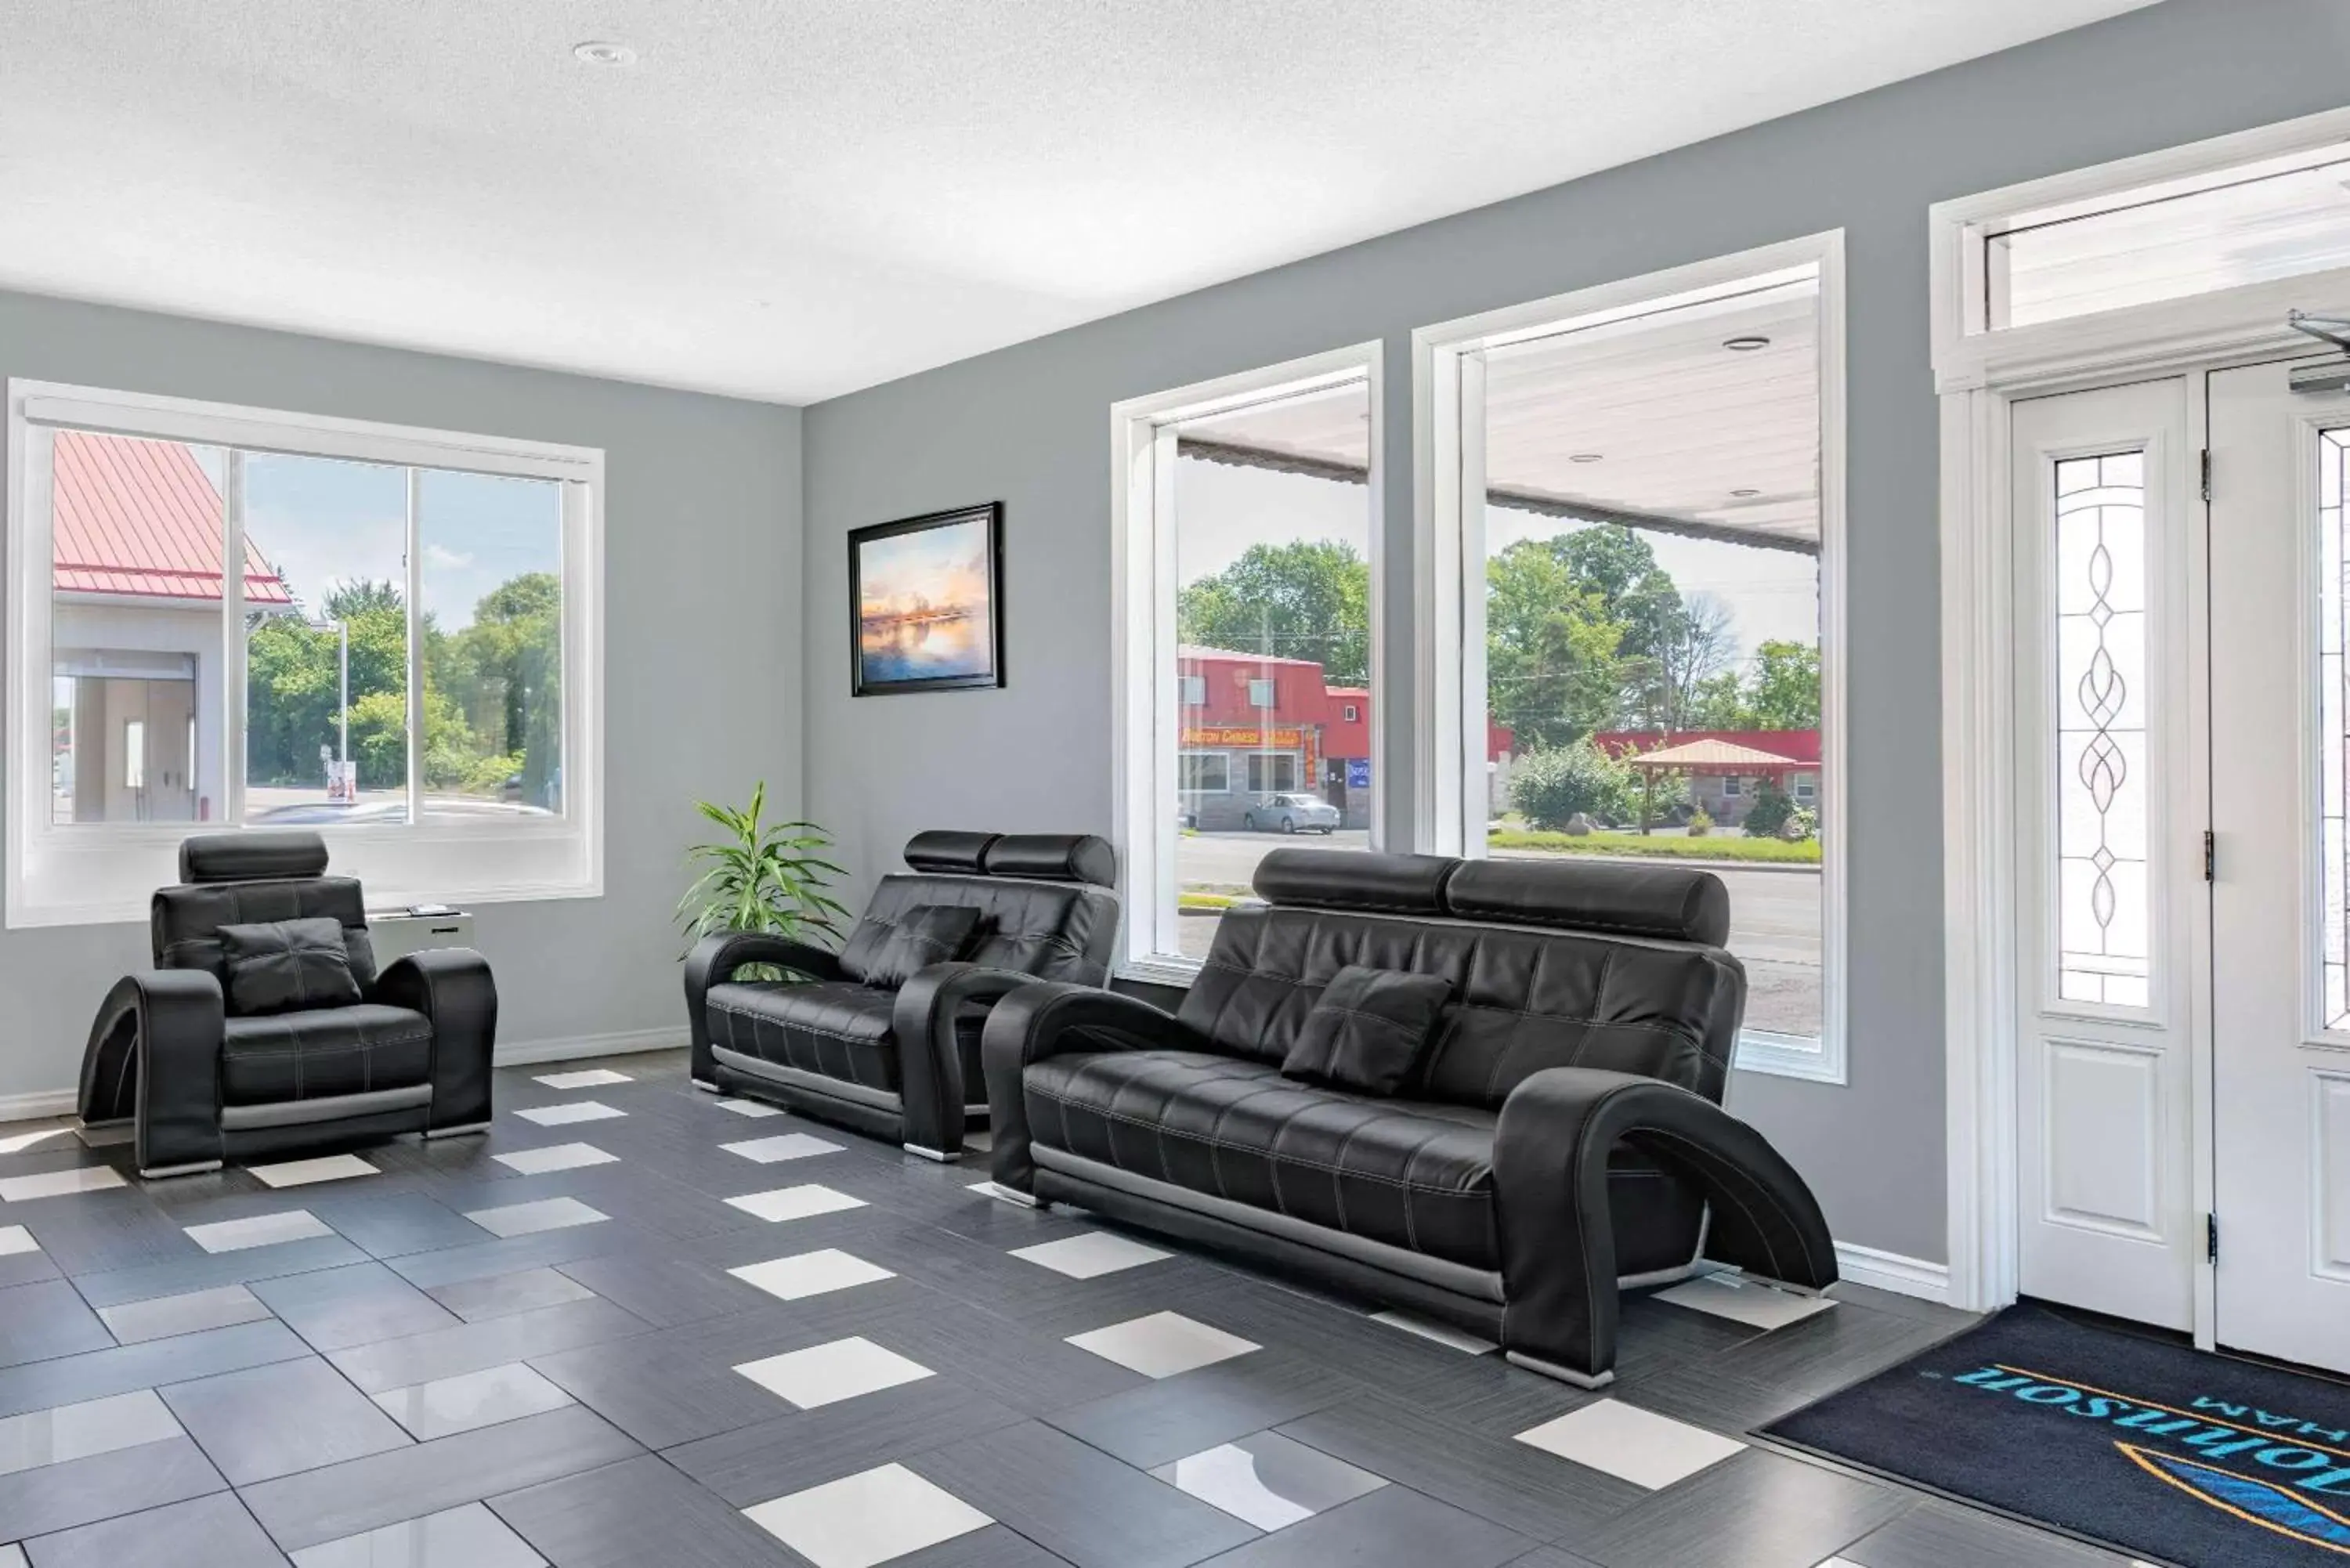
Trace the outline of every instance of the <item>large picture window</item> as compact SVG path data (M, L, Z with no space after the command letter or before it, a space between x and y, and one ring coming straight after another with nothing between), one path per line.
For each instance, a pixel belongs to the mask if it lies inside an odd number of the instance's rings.
M168 876L177 839L203 828L300 826L335 835L337 866L369 878L371 895L473 899L592 891L599 874L594 801L598 453L20 383L9 389L14 483L10 569L18 655L12 691L9 896L11 923L121 918Z
M1427 847L1471 855L1702 866L1730 886L1732 950L1751 981L1740 1064L1831 1081L1841 1080L1841 770L1835 670L1840 580L1840 341L1832 235L1420 333L1436 425L1430 502L1439 563L1424 599L1439 664L1423 798Z
M1374 628L1378 530L1376 347L1118 406L1120 595L1119 844L1127 879L1127 969L1179 980L1208 955L1224 908L1249 890L1257 862L1291 835L1312 832L1316 846L1365 850L1378 836L1374 720L1379 700Z

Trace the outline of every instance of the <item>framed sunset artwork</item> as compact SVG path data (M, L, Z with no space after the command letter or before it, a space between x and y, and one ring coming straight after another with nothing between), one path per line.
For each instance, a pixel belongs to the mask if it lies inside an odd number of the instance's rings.
M1004 685L1001 609L1001 503L992 503L855 529L848 535L850 594L853 614L852 691L859 696Z

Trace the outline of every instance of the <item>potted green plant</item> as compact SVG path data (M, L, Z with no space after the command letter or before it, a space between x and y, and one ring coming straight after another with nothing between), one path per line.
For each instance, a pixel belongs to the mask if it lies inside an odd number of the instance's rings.
M688 934L688 948L707 935L728 931L750 931L779 935L817 945L837 946L843 938L838 921L850 919L848 910L826 892L833 878L847 873L816 852L830 847L832 841L820 826L802 820L770 825L764 821L764 781L755 784L747 807L740 810L707 801L695 803L700 814L723 831L723 838L690 846L686 858L701 871L677 905L677 917ZM782 978L774 966L748 966L742 978Z

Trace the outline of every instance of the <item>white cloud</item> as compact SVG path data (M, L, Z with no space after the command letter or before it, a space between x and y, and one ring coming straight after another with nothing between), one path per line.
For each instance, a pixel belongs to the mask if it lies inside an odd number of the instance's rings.
M474 556L471 554L455 551L435 543L428 543L424 547L424 556L428 564L444 568L454 569L468 567L473 564Z

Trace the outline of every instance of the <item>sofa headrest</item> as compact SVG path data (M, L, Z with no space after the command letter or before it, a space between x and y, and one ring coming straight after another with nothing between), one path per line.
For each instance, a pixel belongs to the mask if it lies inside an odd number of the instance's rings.
M1107 841L1095 835L1014 834L995 837L985 848L982 866L986 876L1082 882L1107 887L1116 885L1116 854Z
M1444 888L1460 862L1444 857L1391 854L1367 854L1325 849L1275 848L1259 861L1252 883L1258 895L1274 905L1415 916L1440 916L1445 913Z
M294 831L244 831L194 836L182 840L179 853L179 876L182 884L193 884L310 877L324 875L329 859L325 840L317 833Z
M1445 886L1445 902L1454 917L1722 946L1729 935L1730 906L1726 886L1711 872L1677 867L1583 862L1562 859L1488 859L1462 861Z
M950 830L924 830L909 840L902 854L906 864L915 871L972 875L983 875L985 852L1001 836L995 834Z

